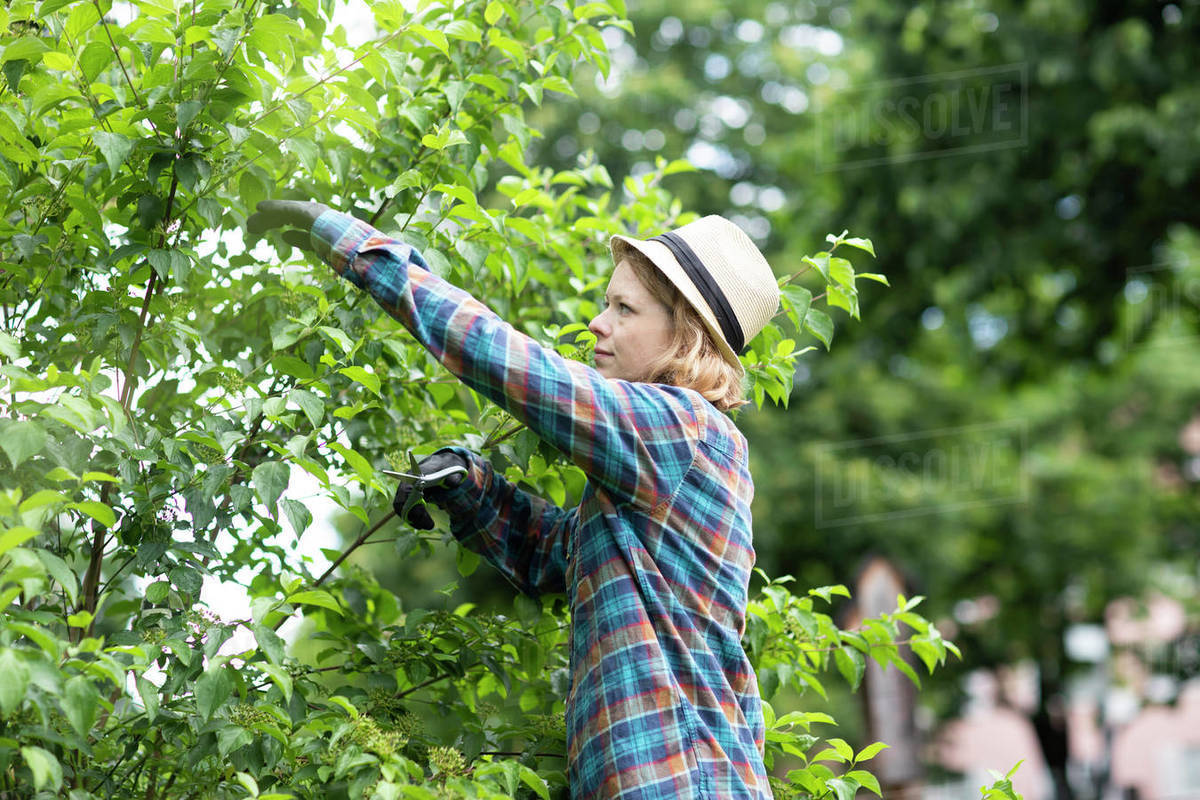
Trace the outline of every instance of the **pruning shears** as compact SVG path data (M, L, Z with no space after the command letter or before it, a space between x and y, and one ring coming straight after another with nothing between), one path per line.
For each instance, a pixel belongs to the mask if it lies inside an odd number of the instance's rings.
M412 490L407 496L402 510L399 515L402 520L406 519L411 508L421 501L424 490L431 486L440 486L449 478L457 474L466 473L467 469L460 465L454 465L426 474L422 474L416 456L410 452L409 456L411 473L388 470L380 470L383 474L396 479L401 483L410 486Z

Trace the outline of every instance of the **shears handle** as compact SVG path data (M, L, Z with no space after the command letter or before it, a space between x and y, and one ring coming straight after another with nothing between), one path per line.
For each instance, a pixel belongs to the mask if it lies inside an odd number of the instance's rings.
M465 474L468 469L459 465L453 465L430 473L418 475L402 472L386 470L382 470L383 474L397 479L401 482L422 489L431 486L440 486L449 478L460 473Z

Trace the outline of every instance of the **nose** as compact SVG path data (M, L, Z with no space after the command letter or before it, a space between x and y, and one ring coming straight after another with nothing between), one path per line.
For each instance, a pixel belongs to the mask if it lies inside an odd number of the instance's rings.
M592 319L588 326L588 330L594 334L599 340L607 337L610 332L606 317L607 313L607 309Z

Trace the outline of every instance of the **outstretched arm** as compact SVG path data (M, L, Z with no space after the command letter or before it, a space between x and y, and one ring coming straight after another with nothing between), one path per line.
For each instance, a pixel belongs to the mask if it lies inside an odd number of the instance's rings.
M592 367L564 358L508 325L480 301L430 272L418 251L347 215L321 210L311 227L311 245L341 276L369 292L384 309L404 325L439 361L468 385L502 407L572 459L597 486L607 491L617 501L652 508L675 493L692 461L701 423L691 394L675 387L606 379ZM261 204L271 210L283 204Z

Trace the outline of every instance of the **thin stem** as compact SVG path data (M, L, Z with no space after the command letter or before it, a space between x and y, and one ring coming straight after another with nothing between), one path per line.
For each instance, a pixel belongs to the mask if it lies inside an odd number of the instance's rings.
M92 4L96 8L101 25L105 32L125 79L126 83L130 89L137 104L145 111L146 104L138 93L120 54L119 49L114 40L98 0L92 0ZM152 121L147 117L149 124L160 144L164 143L162 136Z
M132 345L129 359L125 371L125 381L119 399L120 405L129 413L128 401L132 394L133 373L142 336L144 332L149 311L149 306L156 287L157 277L157 272L153 268L147 285L141 310L139 324Z
M126 413L130 414L130 402L132 397L133 373L141 340L147 324L150 302L155 291L158 272L152 268L141 312L141 316L131 349L129 361L125 371L125 381L120 402ZM178 185L178 176L176 172L173 176L163 220L163 232L159 242L160 247L166 243L166 232L169 227Z
M81 588L82 609L94 614L98 595L97 591L104 557L104 549L106 545L106 528L97 520L93 520L93 545L88 567ZM112 484L106 484L101 496L101 502L105 505L109 505L109 499L112 489ZM72 629L72 638L77 641L82 638L82 633L77 629ZM86 634L90 636L95 619L88 627Z
M297 99L324 84L338 75L362 61L371 52L367 52L319 79L312 85L290 97L281 100L251 120L247 127L252 127L277 110L291 100ZM401 28L381 40L372 43L372 47L379 47L389 42L393 39L407 32L407 28Z
M780 282L781 287L786 285L805 274L807 272L811 270L812 266L807 266L803 269L790 275Z
M372 535L395 516L395 512L391 511L357 538L319 578L309 588L315 588L321 585L347 557L359 547ZM289 618L285 616L272 627L277 631Z
M381 519L362 534L339 557L313 584L314 587L320 586L347 557L385 524L397 515L394 510L389 512Z
M395 696L398 700L413 693L434 683L445 679L451 677L451 673L445 673L435 676L402 692L398 692Z

